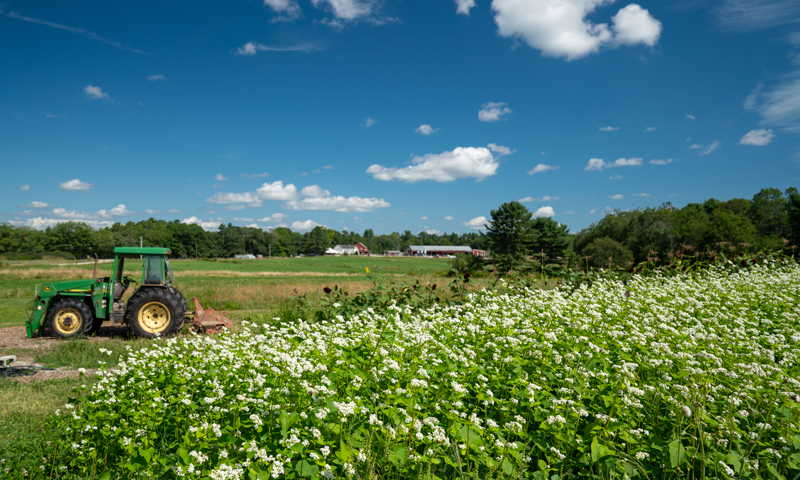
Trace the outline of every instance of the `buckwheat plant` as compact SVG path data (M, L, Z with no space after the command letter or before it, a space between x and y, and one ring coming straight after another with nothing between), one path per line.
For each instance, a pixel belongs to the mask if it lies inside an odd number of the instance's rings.
M506 287L470 294L465 304L418 309L394 305L317 323L303 321L275 326L244 321L241 333L156 341L151 348L131 353L118 369L105 371L82 399L60 409L64 441L52 478L88 478L268 479L313 478L339 479L588 478L792 478L800 472L800 366L800 266L767 263L737 272L719 269L679 276L633 277L627 284L605 279L574 290L518 290Z

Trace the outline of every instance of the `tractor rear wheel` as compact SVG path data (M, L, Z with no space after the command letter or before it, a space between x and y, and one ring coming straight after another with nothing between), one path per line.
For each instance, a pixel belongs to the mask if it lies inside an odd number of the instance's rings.
M184 295L180 291L173 287L169 287L169 291L177 297L182 308L183 313L180 317L180 324L177 326L176 331L180 331L183 325L185 319L185 315L188 310L188 303Z
M55 302L48 310L47 317L47 323L50 330L54 336L61 338L71 338L86 333L91 327L94 321L92 312L88 305L77 298L63 297Z
M167 289L163 288L146 288L140 290L128 301L125 319L131 334L142 337L153 338L157 335L168 336L178 332L183 323L185 312L179 298Z
M104 319L100 318L94 318L92 324L87 333L89 334L93 334L97 332L101 327L104 321Z

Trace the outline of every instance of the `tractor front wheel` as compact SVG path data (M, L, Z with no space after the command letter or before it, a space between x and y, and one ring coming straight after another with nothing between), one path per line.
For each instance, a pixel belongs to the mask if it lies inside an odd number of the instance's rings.
M183 323L185 312L179 298L166 289L162 288L148 288L139 290L128 302L126 312L126 322L131 334L142 337L153 338L157 335L166 336L176 333Z
M57 301L49 310L47 316L47 323L50 330L54 336L61 338L70 338L87 332L91 327L93 323L93 317L90 307L83 302L75 298L63 297Z

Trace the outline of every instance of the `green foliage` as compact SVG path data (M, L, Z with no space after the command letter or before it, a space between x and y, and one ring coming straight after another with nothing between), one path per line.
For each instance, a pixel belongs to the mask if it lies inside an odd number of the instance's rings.
M491 223L487 226L486 233L487 241L492 253L493 262L501 274L507 274L513 270L522 268L527 261L526 256L530 251L533 238L531 230L531 212L519 202L514 201L502 204L498 209L491 211Z
M583 249L583 254L591 265L596 267L607 268L614 266L620 266L629 267L633 262L633 254L629 249L615 240L608 237L603 237L595 240Z
M456 254L453 259L449 259L450 270L449 274L452 276L462 276L467 273L478 278L487 276L485 269L486 267L486 262L484 258L479 256L464 254Z

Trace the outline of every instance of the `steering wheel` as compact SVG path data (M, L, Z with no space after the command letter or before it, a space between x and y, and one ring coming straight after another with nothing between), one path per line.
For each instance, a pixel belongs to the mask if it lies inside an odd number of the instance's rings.
M126 276L128 275L123 275L122 279L123 281L122 283L124 284L126 288L131 282L134 283L139 283L137 282L133 278Z

